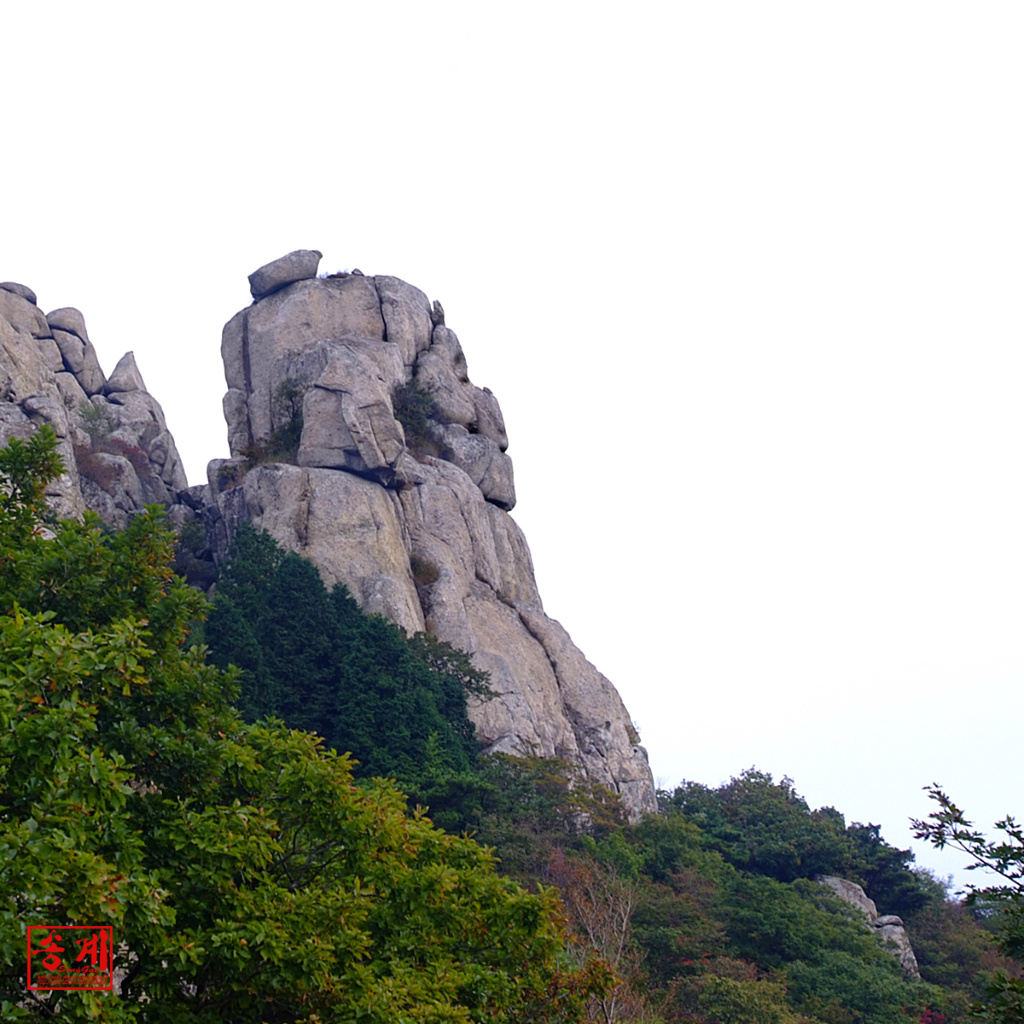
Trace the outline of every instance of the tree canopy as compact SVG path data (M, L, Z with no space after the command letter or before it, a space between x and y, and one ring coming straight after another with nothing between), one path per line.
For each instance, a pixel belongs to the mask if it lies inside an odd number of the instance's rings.
M455 776L471 771L478 755L474 729L467 715L467 694L487 696L486 676L474 668L467 655L423 633L409 639L399 627L382 617L364 614L341 583L328 592L315 566L297 555L283 552L270 536L245 525L238 532L220 581L204 635L213 662L223 668L233 665L241 669L241 709L250 721L269 715L281 718L290 726L318 733L329 747L352 754L361 776L393 777L408 785L420 782L427 774Z
M387 781L355 785L349 758L325 751L317 738L271 719L247 724L234 707L237 679L207 662L204 651L184 642L205 601L169 572L174 539L153 507L121 533L107 534L93 515L43 531L45 482L60 469L53 432L44 429L27 442L12 441L0 454L0 867L0 956L8 968L0 980L0 1012L5 1020L58 1015L60 1019L157 1022L430 1021L579 1021L588 996L607 990L609 973L599 960L569 964L554 892L541 887L531 894L496 873L492 854L469 840L444 834L420 816L406 814L403 796ZM118 949L119 993L26 993L23 978L27 926L112 924Z
M1024 964L1024 827L1013 817L1009 815L994 824L999 838L990 840L967 818L964 810L957 806L937 783L925 788L939 807L927 819L914 822L916 837L928 841L940 849L950 846L967 854L972 859L967 869L987 871L998 879L995 884L969 887L968 905L982 908L997 921L997 943L1001 951L1019 964ZM985 1003L976 1006L976 1017L992 1024L1021 1024L1024 1020L1024 971L1019 967L1012 973L1004 970L993 972L987 986Z
M837 875L857 882L866 888L882 913L910 916L928 903L927 891L913 869L914 853L893 847L881 837L879 825L855 823L847 826L843 815L832 806L811 810L788 777L775 782L770 775L751 768L716 789L695 782L683 782L666 801L699 826L712 844L732 865L786 882L823 875Z

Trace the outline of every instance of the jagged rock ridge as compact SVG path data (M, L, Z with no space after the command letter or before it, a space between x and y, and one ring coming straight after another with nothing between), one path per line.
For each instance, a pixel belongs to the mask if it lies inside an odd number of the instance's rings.
M197 515L198 496L189 492L182 464L159 404L147 391L131 351L125 354L108 379L103 373L80 311L67 306L43 315L30 288L13 282L0 283L0 445L15 437L25 438L45 422L54 426L66 472L51 485L48 496L59 516L79 518L87 507L95 510L111 526L122 527L149 502L167 505L176 526Z

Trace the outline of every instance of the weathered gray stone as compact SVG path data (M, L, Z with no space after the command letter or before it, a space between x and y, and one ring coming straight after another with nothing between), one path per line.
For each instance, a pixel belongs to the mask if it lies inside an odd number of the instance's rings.
M410 632L424 629L398 515L388 492L375 483L352 474L323 469L307 469L278 463L251 469L242 482L248 515L254 526L270 533L282 546L308 558L317 565L328 587L342 581L365 610L385 615Z
M444 325L440 325L434 329L431 339L431 346L432 354L444 363L451 371L457 384L469 385L468 367L467 361L458 337L454 331Z
M135 360L133 351L128 351L119 361L103 389L104 393L108 396L116 392L141 391L146 391L146 387Z
M876 905L866 894L861 885L833 876L819 876L817 880L831 888L842 899L854 907L865 916L867 925L872 928L879 939L892 954L898 959L903 970L910 976L917 979L921 977L917 960L902 919L895 915L878 915Z
M245 391L232 388L227 391L223 399L223 411L228 427L228 434L229 450L233 453L241 453L249 450L253 444L248 422L248 405Z
M404 432L394 418L391 397L394 382L401 379L402 368L397 347L389 343L373 343L351 338L348 342L325 343L321 350L323 368L312 387L305 393L303 405L303 429L297 462L302 466L348 469L353 472L372 475L386 484L392 481L396 461L405 449Z
M246 370L245 332L248 308L240 311L225 324L222 334L221 351L227 381L229 389L238 390L244 393L248 385Z
M497 400L491 391L487 388L482 389L473 387L473 400L476 417L476 429L479 434L494 441L502 452L506 451L508 447L508 440L502 413Z
M106 397L106 404L116 424L115 433L122 435L127 442L146 447L159 435L167 429L162 409L157 401L148 393L140 391L115 392Z
M68 372L77 375L81 373L84 368L84 360L85 344L77 335L58 329L53 331L53 339L61 354L64 365Z
M110 526L121 527L148 502L160 502L173 508L177 493L188 485L183 468L158 403L147 393L131 352L121 360L108 386L80 311L69 306L52 311L46 319L22 288L0 288L0 444L11 436L26 437L45 423L53 426L58 438L58 451L67 470L47 487L47 499L58 515L69 518L80 517L87 506L96 510Z
M0 290L6 291L21 297L33 305L37 305L37 297L35 292L29 287L19 283L13 282L2 282L0 285Z
M178 501L196 512L202 512L204 508L212 503L212 496L208 484L201 484L188 487L178 493Z
M250 292L255 299L259 299L291 283L316 277L319 263L323 253L315 250L297 250L259 268L249 276Z
M473 398L473 388L458 379L444 354L440 354L433 346L429 350L421 354L416 365L416 381L432 398L443 423L456 423L468 428L477 419Z
M9 402L0 402L0 446L6 445L13 437L23 441L31 437L36 428L27 414L22 410L20 406Z
M643 787L650 779L646 753L637 744L629 716L616 689L582 654L560 623L550 618L538 607L526 602L516 602L515 606L524 627L542 646L555 672L564 713L572 725L586 764L603 764L620 786Z
M88 342L89 338L83 314L77 309L73 307L63 307L47 313L45 319L52 330L62 330L75 335L84 342Z
M244 458L231 458L229 459L214 459L209 462L207 468L207 484L215 501L218 495L241 486L250 467L248 460Z
M455 423L443 428L442 457L462 469L479 488L485 499L506 510L511 510L515 504L515 492L511 459L501 451L496 442L480 434L472 434L460 424Z
M21 404L22 410L27 414L34 425L38 427L47 424L52 425L59 439L70 435L70 428L67 415L67 409L59 392L55 389L48 389L46 393L27 397Z
M79 449L76 454L80 470L91 478L95 486L84 491L86 503L96 511L112 526L123 528L131 515L142 510L143 504L162 503L169 507L175 503L177 493L188 485L184 470L158 402L144 390L132 387L143 382L130 352L119 364L112 379L113 386L108 395L77 396L77 401L64 399L74 410ZM135 476L129 477L100 455L127 460ZM74 396L65 373L59 383L65 396Z
M873 924L878 915L875 903L867 896L863 888L859 884L834 876L821 876L816 880L832 889L842 899L862 912L869 920Z
M377 275L373 280L379 296L381 309L385 323L387 341L398 344L405 366L412 367L418 354L430 347L433 328L430 303L426 295L418 289L395 277Z
M75 375L84 391L90 395L101 393L106 383L106 379L99 364L95 350L91 342L74 333L55 327L53 331L53 338L58 347L67 370Z
M5 444L12 436L27 440L43 423L52 425L59 439L58 451L67 470L48 485L46 494L56 513L62 516L80 516L84 508L73 457L72 442L74 431L68 417L68 405L59 388L48 359L39 343L40 337L48 336L49 330L38 309L24 298L9 291L0 290L0 444Z
M50 370L55 373L61 372L65 369L62 354L55 341L51 338L37 338L36 342L39 348L44 364Z
M73 422L78 422L77 413L83 403L89 403L89 399L76 378L71 372L56 372L54 376L55 383Z
M87 341L84 350L84 363L83 370L77 376L80 384L89 395L93 395L102 393L106 384L106 380L99 363L98 358L92 343Z
M40 310L32 303L25 298L11 291L0 290L0 318L6 321L18 332L36 339L49 337L51 333L48 323Z
M882 942L899 961L900 965L906 974L919 980L921 976L918 962L910 940L902 921L899 917L887 915L878 919L875 923L876 931Z
M151 482L144 471L140 476L144 487L149 486L153 496L146 501L170 502L180 489L187 487L187 480L181 460L167 427L161 405L146 391L112 392L108 397L108 407L116 424L112 437L142 451L154 478Z
M384 343L384 324L377 293L370 278L349 277L345 278L303 281L267 297L248 309L242 332L242 364L252 442L259 445L268 439L275 425L275 400L282 385L290 380L307 388L315 384L325 365L325 357L317 351L325 342L358 339ZM233 333L228 344L235 350L237 346ZM232 379L237 381L237 372L233 372Z
M126 457L105 452L97 452L92 455L97 464L109 473L109 477L97 475L92 481L98 484L113 500L116 508L123 512L131 512L142 508L144 501L142 484L131 462Z

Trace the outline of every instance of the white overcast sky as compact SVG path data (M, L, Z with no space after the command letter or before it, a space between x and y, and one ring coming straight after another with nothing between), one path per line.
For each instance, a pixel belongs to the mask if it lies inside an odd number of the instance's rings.
M207 459L226 455L220 327L248 301L247 273L294 248L321 248L324 270L355 268L402 277L441 301L466 350L472 380L495 391L506 415L520 503L514 513L531 543L545 605L624 695L663 787L688 779L716 784L750 766L791 777L812 806L835 805L850 819L880 823L889 842L910 845L908 818L931 810L921 788L937 780L983 825L1024 807L1019 781L1024 700L1024 315L1021 298L1024 233L1024 8L1015 3L884 2L384 3L3 3L0 277L33 286L45 311L70 304L82 309L106 372L128 348L165 411L192 482L203 481ZM959 870L962 859L917 848L919 860L944 875Z

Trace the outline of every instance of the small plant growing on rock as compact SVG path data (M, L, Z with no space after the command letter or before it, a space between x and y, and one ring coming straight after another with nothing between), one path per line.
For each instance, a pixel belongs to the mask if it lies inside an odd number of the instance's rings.
M271 408L273 421L278 424L266 441L254 443L241 452L252 466L273 462L295 463L303 429L303 415L302 410L305 390L301 384L293 378L287 378L278 387L273 396Z
M79 414L84 428L94 443L104 440L109 437L114 428L108 412L105 408L88 401L82 401L79 406Z
M305 390L294 378L287 378L278 386L273 397L272 409L273 419L280 424L271 435L267 445L273 452L288 456L290 461L294 460L297 454L303 427L303 404Z
M141 482L145 484L155 483L158 478L149 456L145 450L120 438L114 437L95 446L97 450L120 456L126 459L132 466Z
M393 408L395 417L403 426L407 447L418 460L428 456L437 457L440 453L439 446L430 433L429 423L440 421L440 411L436 402L434 388L413 378L396 389L393 396Z
M177 534L177 545L193 554L199 554L206 546L206 533L201 523L197 520L191 520L182 525Z
M234 488L241 484L248 467L237 463L229 463L220 466L217 471L217 482L220 490L225 490Z

